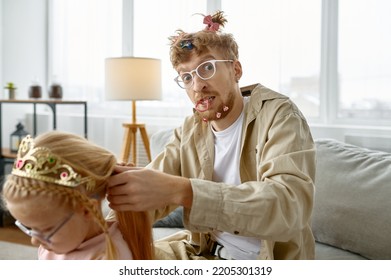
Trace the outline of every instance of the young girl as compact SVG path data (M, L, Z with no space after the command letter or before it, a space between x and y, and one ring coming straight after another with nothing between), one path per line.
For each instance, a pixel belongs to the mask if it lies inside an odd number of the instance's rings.
M116 221L106 221L102 213L102 202L106 195L107 178L111 175L117 160L113 154L79 136L73 134L53 131L41 135L34 139L28 136L21 142L13 168L3 187L3 197L6 206L16 221L16 225L23 231L30 236L32 244L39 245L38 253L39 259L153 259L152 227L148 215L144 212L116 212Z

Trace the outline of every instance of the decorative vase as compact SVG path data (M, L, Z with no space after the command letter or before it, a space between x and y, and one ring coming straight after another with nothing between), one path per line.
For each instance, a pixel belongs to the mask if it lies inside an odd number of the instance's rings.
M8 95L8 99L15 99L16 97L16 89L17 89L14 84L13 82L8 82L4 88L6 91L6 95L5 97L6 99Z
M57 84L52 84L50 87L49 93L49 97L55 99L61 99L63 95L62 89L61 85Z
M29 97L32 98L41 98L42 94L42 91L41 86L37 85L32 85L31 87L30 85L29 92Z
M16 97L16 89L14 88L10 88L6 90L8 90L8 98L11 99L15 99Z

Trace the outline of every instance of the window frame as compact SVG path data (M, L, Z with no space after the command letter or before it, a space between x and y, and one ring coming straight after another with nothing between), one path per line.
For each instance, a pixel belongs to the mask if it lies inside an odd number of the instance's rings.
M321 38L319 86L319 117L307 117L308 121L316 125L323 125L338 126L347 125L360 127L361 126L376 126L382 128L391 124L391 120L368 120L356 118L342 118L338 117L339 102L338 83L338 10L339 0L322 0L321 5L321 28L320 32ZM123 4L123 19L122 26L123 30L122 39L122 51L124 56L132 56L134 51L133 41L134 33L134 29L133 14L136 12L134 8L134 0L122 0ZM168 108L175 107L179 111L178 115L174 115L170 114L170 118L174 117L183 118L188 110L189 105L171 104L162 100L161 106L152 105L143 102L138 105L140 117L145 111L146 117L157 117L163 115ZM222 4L221 0L205 0L207 5L207 13L211 13L222 8ZM53 58L51 41L48 39L48 58L47 73L48 81L51 74L51 62ZM50 40L50 33L53 32L50 22L52 17L49 11L48 36ZM48 1L49 9L51 12L51 1ZM153 110L148 109L149 106L155 107ZM156 106L162 110L156 110Z

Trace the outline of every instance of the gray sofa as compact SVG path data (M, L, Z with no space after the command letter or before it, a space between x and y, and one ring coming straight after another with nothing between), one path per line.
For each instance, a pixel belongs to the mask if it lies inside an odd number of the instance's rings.
M333 139L316 139L317 157L317 173L315 183L315 195L312 222L312 227L316 242L316 259L325 260L370 259L391 259L391 154L384 152L371 150L337 141ZM155 232L159 238L175 231L182 227L182 209L179 208L171 214L155 224ZM164 145L168 142L173 130L163 130L154 134L151 138L151 152L154 157L164 149Z
M313 233L317 242L317 259L357 259L361 258L372 259L391 259L391 154L384 152L367 149L329 139L316 139L317 153L317 173L315 183L316 188L312 224Z

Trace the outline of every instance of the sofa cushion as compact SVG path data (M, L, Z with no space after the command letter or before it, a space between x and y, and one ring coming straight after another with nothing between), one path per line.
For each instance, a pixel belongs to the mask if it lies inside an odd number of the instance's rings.
M316 241L315 246L315 259L318 260L365 260L367 259L360 255L359 254L353 253L350 251L344 250L340 248L334 247L330 245L324 244Z
M154 158L163 151L166 145L170 140L173 135L174 130L172 129L162 129L152 134L152 135L150 139L151 146L150 144L151 153L151 157Z
M153 133L150 140L151 144L151 155L153 159L160 153L164 150L165 145L169 142L171 137L173 137L174 129L163 129ZM160 220L156 222L153 226L156 228L161 228L165 227L170 228L184 228L183 221L183 207L181 206L175 210L167 216Z
M156 227L176 228L182 228L184 227L183 222L183 208L184 207L180 206L172 212L167 216L159 220L154 223L153 227L158 228Z
M331 139L317 139L315 143L317 148L317 171L315 183L315 196L312 222L315 239L320 242L357 253L369 259L391 259L391 154L367 149L344 143Z

